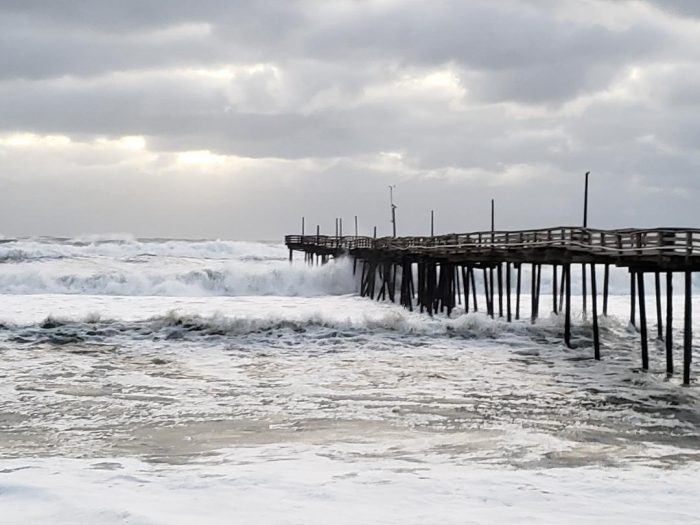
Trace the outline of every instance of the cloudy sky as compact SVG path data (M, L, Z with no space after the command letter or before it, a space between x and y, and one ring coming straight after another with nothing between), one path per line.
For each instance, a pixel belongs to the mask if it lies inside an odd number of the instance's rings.
M584 171L591 170L591 225L597 227L676 225L700 227L700 3L695 0L197 0L0 0L0 232L5 235L71 235L125 231L141 236L273 239L300 230L300 217L306 214L308 227L332 231L335 217L343 216L347 232L356 214L363 234L377 224L381 235L390 232L388 185L395 185L399 234L427 234L430 210L435 209L438 233L488 228L490 198L497 200L497 227L511 229L580 223Z

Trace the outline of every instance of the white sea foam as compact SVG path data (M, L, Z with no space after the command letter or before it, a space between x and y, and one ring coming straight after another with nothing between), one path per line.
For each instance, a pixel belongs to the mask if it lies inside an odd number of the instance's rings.
M45 239L24 239L0 244L0 261L20 262L41 259L102 257L100 258L126 259L142 256L176 257L206 259L229 259L280 260L285 259L287 255L286 247L279 244L216 240L189 241L183 240L139 240L127 235L118 236L91 236L67 240Z
M580 313L581 296L574 296L574 349L562 345L562 318L548 314L551 288L543 273L542 316L534 325L529 322L529 295L521 296L521 320L513 323L489 318L482 312L429 316L393 304L358 297L350 260L338 260L322 267L288 262L284 246L220 241L141 241L126 235L68 240L38 239L0 244L0 375L0 505L3 523L200 523L241 522L337 523L600 522L691 522L697 514L699 400L697 386L681 387L679 377L666 378L664 343L650 341L650 372L640 371L639 335L627 322L629 303L623 295L610 297L610 318L601 318L603 361L593 361L590 320ZM682 296L675 298L676 327L682 326ZM619 271L613 281L624 292L630 277ZM649 304L650 333L655 333L655 311ZM676 364L684 333L676 331Z
M688 525L695 522L700 509L697 499L700 471L694 466L662 472L647 468L627 470L592 468L529 470L492 469L462 466L448 460L411 462L377 453L370 455L359 446L333 447L293 445L269 445L231 450L225 461L201 465L157 466L128 458L19 460L0 463L0 500L3 510L3 523L15 525L93 523L109 525L126 523L177 524L279 523L328 524L353 524L361 523L392 524L538 523L542 524L657 523Z
M66 294L144 296L212 296L217 295L240 296L255 295L308 296L331 295L353 293L356 289L356 283L352 273L352 263L347 260L332 261L329 265L310 267L300 264L291 265L287 262L269 261L259 261L192 259L180 257L176 259L151 258L137 261L103 260L92 258L86 260L76 259L26 262L21 264L7 264L0 267L0 293L11 294Z

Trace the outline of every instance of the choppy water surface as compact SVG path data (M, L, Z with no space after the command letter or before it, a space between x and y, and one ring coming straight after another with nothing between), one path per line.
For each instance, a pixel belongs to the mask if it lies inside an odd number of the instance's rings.
M169 469L156 475L163 487L186 471L197 480L230 474L206 469L257 465L253 472L266 472L275 465L318 473L340 468L353 478L386 471L372 482L414 488L405 475L439 482L479 472L511 472L500 480L509 484L515 472L551 473L560 485L592 471L613 475L639 468L640 476L685 476L700 460L700 402L697 383L683 388L678 378L666 379L663 343L650 343L652 371L641 372L638 335L625 321L629 304L624 296L611 297L611 317L602 320L603 362L593 361L588 321L577 318L573 351L563 346L561 319L551 316L535 324L495 322L478 313L431 318L388 304L357 298L351 264L344 260L319 269L287 264L284 247L249 243L154 241L127 240L34 241L0 244L0 375L0 451L11 480L62 462L61 473L74 472L71 483L97 483L83 469L144 471L154 464ZM344 487L332 494L341 503ZM0 472L0 505L3 499L3 476ZM22 497L5 503L28 504Z

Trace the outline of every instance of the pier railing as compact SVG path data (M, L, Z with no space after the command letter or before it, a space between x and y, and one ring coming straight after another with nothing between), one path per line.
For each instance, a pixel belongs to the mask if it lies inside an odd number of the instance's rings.
M288 235L284 240L288 246L311 246L335 250L343 249L349 251L363 249L406 251L421 253L494 250L516 250L544 248L562 248L570 251L619 257L630 256L700 256L700 229L670 228L606 230L571 227L557 227L544 229L513 231L486 231L435 236L389 237L376 238L363 236Z

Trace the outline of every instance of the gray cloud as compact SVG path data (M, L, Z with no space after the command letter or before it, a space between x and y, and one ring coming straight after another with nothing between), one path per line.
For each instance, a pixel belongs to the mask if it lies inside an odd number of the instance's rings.
M618 18L604 16L607 0L585 0L591 16L580 16L581 2L453 0L433 2L383 0L343 1L171 1L166 8L157 1L0 1L0 185L0 219L10 233L30 234L122 230L151 235L277 237L301 214L313 209L330 224L335 214L359 214L369 223L385 223L385 185L397 183L404 228L422 228L425 211L436 207L446 230L482 227L482 208L490 195L498 195L504 226L515 227L574 221L580 173L591 169L600 188L599 226L657 222L691 222L699 187L698 67L696 9L693 2L615 2ZM202 151L230 157L206 166L177 161L181 152ZM36 141L27 147L12 138L16 134L69 136L70 146ZM117 142L123 136L144 136L146 150L123 148ZM114 203L129 200L128 211ZM188 223L181 213L197 217Z
M691 16L696 17L700 16L700 5L694 0L648 0L650 4L652 4L660 9L666 10L672 13L684 16Z

